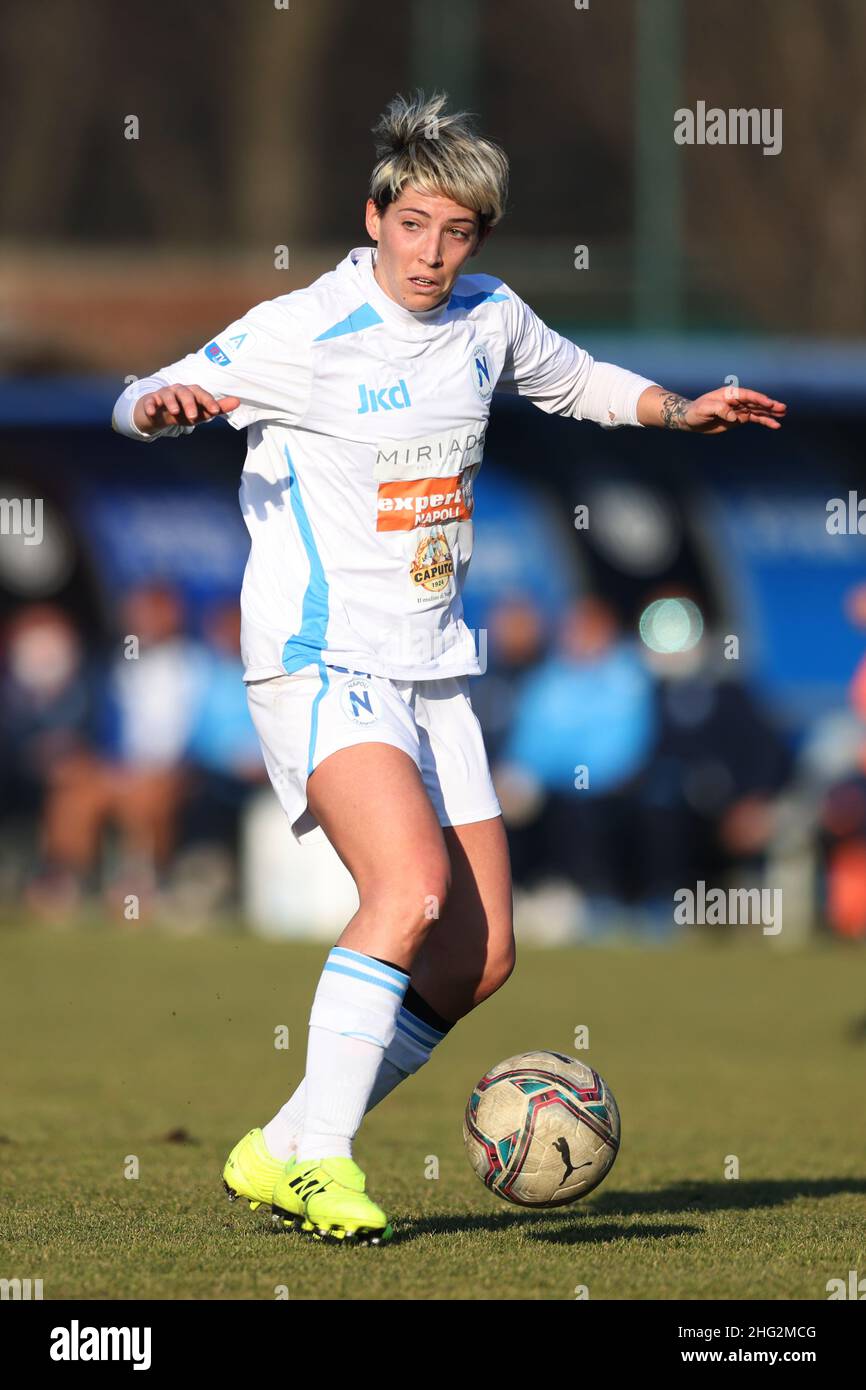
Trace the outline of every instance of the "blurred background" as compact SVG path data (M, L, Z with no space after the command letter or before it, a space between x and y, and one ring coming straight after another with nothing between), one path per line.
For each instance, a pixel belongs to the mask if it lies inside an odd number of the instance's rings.
M688 395L737 382L787 400L790 416L779 433L752 427L718 439L577 424L506 399L495 403L476 499L476 547L465 605L486 673L472 683L512 843L520 934L539 942L675 936L673 892L696 884L783 888L785 944L814 936L866 940L866 508L858 531L866 400L866 109L862 100L866 9L859 0L731 0L723 6L672 0L415 0L358 7L347 0L151 0L145 15L104 3L6 3L0 107L6 136L0 233L0 907L5 918L61 924L98 919L199 931L240 922L264 935L333 937L352 909L352 888L328 847L297 848L265 778L240 679L238 593L248 543L235 496L246 442L223 422L147 447L111 433L111 407L124 384L194 350L254 303L304 286L367 240L362 218L375 118L396 91L445 89L512 158L509 212L472 268L500 275L551 325L587 349ZM698 106L774 111L782 146L676 144L674 111Z

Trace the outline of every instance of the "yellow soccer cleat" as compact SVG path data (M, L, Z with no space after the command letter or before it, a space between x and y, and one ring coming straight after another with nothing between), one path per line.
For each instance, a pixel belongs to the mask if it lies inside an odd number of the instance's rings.
M226 1162L223 1172L223 1183L230 1200L234 1201L241 1197L247 1199L251 1210L272 1204L274 1185L287 1166L286 1161L274 1157L267 1149L261 1128L254 1128L235 1145Z
M339 1157L289 1162L274 1186L272 1202L273 1219L315 1239L349 1245L379 1245L391 1240L393 1229L384 1211L365 1194L366 1177L352 1158Z

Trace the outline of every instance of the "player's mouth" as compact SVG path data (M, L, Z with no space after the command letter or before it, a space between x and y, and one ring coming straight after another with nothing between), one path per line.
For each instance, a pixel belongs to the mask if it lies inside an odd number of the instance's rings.
M429 293L442 289L440 283L428 277L418 276L409 277L410 282L417 291L424 293Z

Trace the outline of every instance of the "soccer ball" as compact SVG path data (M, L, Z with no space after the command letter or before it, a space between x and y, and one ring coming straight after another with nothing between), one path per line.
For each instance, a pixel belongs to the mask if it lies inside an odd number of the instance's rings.
M604 1179L616 1158L620 1141L620 1116L615 1098L601 1075L583 1062L553 1051L538 1051L512 1057L493 1067L477 1084L468 1100L462 1126L467 1155L477 1175L494 1194L521 1206L554 1207L572 1202L588 1194Z

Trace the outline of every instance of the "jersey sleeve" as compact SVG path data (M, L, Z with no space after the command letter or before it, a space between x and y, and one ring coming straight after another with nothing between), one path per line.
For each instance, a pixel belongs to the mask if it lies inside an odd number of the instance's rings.
M544 412L594 421L606 427L638 424L637 403L641 393L655 382L613 364L597 362L583 349L547 326L522 299L508 290L508 349L497 389L527 397Z
M312 374L308 335L292 313L277 300L259 303L197 351L159 369L157 373L131 383L117 400L112 419L113 429L130 437L149 440L189 433L194 426L170 426L146 436L131 420L136 401L143 395L173 383L202 386L216 397L237 396L242 404L225 417L238 430L254 423L277 420L296 425L305 413L309 399Z

